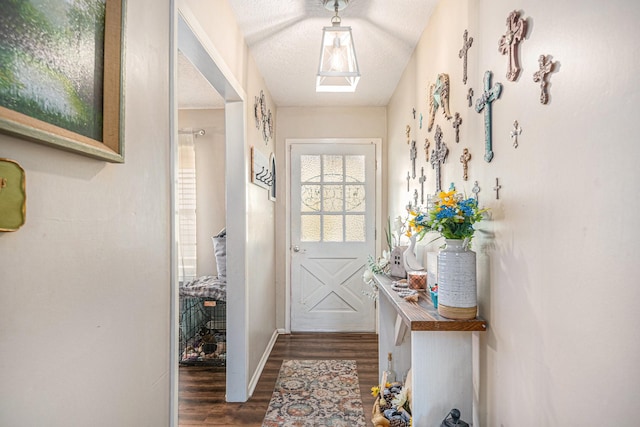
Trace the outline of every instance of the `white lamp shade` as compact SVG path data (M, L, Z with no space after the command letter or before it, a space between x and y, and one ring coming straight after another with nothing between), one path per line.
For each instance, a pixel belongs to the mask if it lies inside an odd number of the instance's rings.
M316 92L354 92L360 78L360 74L351 32L351 27L334 26L323 28L323 33L320 56L320 62L316 82Z

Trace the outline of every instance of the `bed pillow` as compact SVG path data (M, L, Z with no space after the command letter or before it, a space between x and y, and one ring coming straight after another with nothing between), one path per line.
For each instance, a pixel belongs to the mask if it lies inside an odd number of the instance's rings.
M226 235L221 236L223 237L216 236L212 238L217 267L217 274L219 279L226 281Z

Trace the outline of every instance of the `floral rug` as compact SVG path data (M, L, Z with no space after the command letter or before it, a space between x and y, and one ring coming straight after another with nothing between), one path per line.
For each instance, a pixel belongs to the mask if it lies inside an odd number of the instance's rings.
M359 386L355 360L284 360L282 364L272 397L262 427L365 427L365 421Z

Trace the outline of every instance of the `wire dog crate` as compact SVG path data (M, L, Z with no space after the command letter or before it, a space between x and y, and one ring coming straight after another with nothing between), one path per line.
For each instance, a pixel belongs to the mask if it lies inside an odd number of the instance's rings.
M206 298L190 297L180 297L180 323L179 336L180 348L180 365L193 365L226 366L226 302Z

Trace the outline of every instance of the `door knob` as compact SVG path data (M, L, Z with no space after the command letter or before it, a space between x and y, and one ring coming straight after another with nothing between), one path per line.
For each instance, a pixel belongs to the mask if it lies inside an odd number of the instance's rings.
M293 248L293 251L296 252L300 252L300 247L297 245L296 244Z

